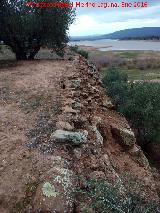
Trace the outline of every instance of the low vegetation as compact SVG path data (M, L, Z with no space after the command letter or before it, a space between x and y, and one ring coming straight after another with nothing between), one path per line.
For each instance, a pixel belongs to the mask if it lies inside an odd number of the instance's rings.
M92 51L89 55L89 59L96 64L97 68L104 73L108 69L113 68L117 68L123 72L127 73L128 75L129 80L142 80L147 81L152 80L159 81L160 77L160 64L159 60L160 54L159 52L145 51L117 51L109 52Z
M93 179L85 182L85 188L79 190L80 195L82 195L87 199L89 203L89 207L82 207L84 212L88 213L86 212L109 213L153 213L157 212L158 208L158 204L155 202L150 201L149 203L137 193L136 194L131 192L131 187L127 193L120 193L120 188L116 185L114 186L108 183L103 180L95 180ZM141 188L139 184L139 188L139 192ZM134 185L136 184L135 182ZM90 210L92 209L93 211Z
M71 53L72 52L74 52L79 54L85 58L88 59L88 52L84 50L80 49L79 48L77 45L73 45L75 46L70 46Z
M137 134L137 138L139 142L142 146L152 143L160 143L160 101L159 97L160 91L160 83L154 83L140 82L138 83L128 82L128 75L115 69L109 69L104 77L103 81L107 91L107 94L112 97L114 101L118 107L118 111L124 115L129 121Z

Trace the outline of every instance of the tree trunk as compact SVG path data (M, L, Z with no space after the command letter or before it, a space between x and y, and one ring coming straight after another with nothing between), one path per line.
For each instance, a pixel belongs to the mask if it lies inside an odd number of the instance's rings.
M29 60L33 60L35 55L37 54L40 49L40 46L35 47L34 49L30 54L28 58Z
M16 52L16 56L17 60L26 60L27 58L26 53L22 52Z

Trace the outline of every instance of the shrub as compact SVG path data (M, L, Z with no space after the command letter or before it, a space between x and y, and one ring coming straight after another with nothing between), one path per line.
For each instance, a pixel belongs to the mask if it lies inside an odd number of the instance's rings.
M78 46L79 45L73 45L75 46L70 46L71 53L72 52L74 52L79 54L85 58L88 59L88 52L84 50L80 50Z
M160 91L160 85L157 83L137 83L132 87L130 88L130 92L129 92L124 104L119 108L122 113L126 116L131 123L134 129L138 130L138 141L143 145L154 142L156 143L160 143L160 122L159 124L160 118L160 101L159 97Z
M71 46L69 47L71 52L75 52L78 53L78 45L73 45L75 46Z
M115 69L110 69L104 77L103 80L103 82L107 89L107 94L112 97L115 103L119 106L125 102L125 97L127 96L128 90L127 84L126 84L128 77L125 73L119 72Z
M88 59L88 52L83 50L78 50L78 53L85 58Z
M109 69L106 75L105 75L103 80L104 84L108 84L108 83L110 84L116 82L124 82L126 83L128 79L128 77L126 73L123 73L116 70L118 69Z
M103 82L106 88L108 95L111 96L118 106L118 111L125 115L126 118L130 121L131 125L137 133L137 138L141 145L145 145L149 143L160 143L160 101L159 97L160 91L160 84L158 83L128 83L127 79L128 79L126 74L122 73L115 69L114 69L108 71L103 80Z
M155 58L145 57L147 58L137 58L133 60L133 62L132 67L135 68L135 67L140 70L156 69L160 68L160 66L159 59Z
M125 59L121 58L117 56L109 55L110 56L105 55L103 56L99 55L97 56L93 56L92 55L91 60L95 65L96 63L96 67L100 69L106 67L110 67L108 68L122 66L126 64L126 63Z

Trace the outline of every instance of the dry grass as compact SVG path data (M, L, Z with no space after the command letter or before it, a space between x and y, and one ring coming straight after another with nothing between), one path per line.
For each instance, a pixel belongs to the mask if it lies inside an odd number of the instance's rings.
M146 80L159 81L160 77L160 63L159 59L160 55L160 52L148 51L116 51L108 52L94 51L90 51L89 55L89 59L96 64L96 65L101 72L102 70L102 74L109 68L114 67L118 68L122 71L126 72L128 75L130 80Z

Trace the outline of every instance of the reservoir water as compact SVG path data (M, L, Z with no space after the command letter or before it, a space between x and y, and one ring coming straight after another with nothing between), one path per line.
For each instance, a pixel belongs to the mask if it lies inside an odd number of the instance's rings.
M136 40L117 40L101 39L103 40L87 41L82 41L70 42L71 45L78 45L91 46L97 48L102 51L122 50L147 50L156 51L160 51L160 41L154 41Z

